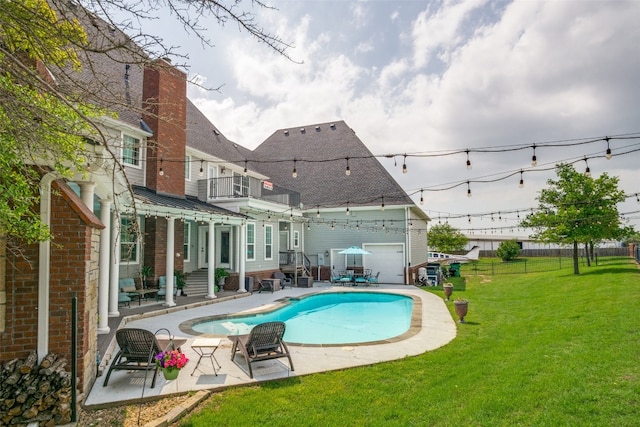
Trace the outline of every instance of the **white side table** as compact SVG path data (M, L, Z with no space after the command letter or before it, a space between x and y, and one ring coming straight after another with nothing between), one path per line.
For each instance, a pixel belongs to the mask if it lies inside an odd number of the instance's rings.
M205 356L210 359L215 375L217 375L215 364L218 364L218 368L221 368L221 366L215 357L214 353L218 348L222 340L218 338L196 338L191 345L191 347L199 356L197 363L191 375L192 377L198 368L201 361Z

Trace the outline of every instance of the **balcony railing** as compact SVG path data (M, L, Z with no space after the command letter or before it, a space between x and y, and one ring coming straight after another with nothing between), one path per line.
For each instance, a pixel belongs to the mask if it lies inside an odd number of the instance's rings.
M200 200L212 201L221 199L238 198L255 198L282 204L293 207L300 207L300 193L279 186L272 183L254 178L237 175L238 176L206 179L198 181L198 192Z

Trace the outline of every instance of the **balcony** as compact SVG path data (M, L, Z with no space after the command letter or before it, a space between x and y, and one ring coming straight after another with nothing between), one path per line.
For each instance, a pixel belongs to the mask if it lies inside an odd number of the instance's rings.
M270 182L240 175L230 177L224 177L198 180L198 199L210 202L219 201L224 199L253 198L269 201L282 204L296 208L300 206L300 194L296 192L276 185Z

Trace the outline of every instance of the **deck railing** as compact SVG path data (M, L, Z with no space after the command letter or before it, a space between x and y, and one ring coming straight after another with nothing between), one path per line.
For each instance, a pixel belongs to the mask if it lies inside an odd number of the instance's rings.
M266 181L240 175L230 177L224 177L198 180L198 191L200 199L209 201L213 201L218 199L241 198L248 198L250 197L282 204L293 207L300 207L300 193L285 188Z

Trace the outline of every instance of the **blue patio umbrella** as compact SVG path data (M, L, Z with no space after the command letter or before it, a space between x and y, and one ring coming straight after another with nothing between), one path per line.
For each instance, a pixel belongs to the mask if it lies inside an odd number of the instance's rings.
M339 252L337 253L347 255L347 262L348 260L348 255L354 255L353 260L353 264L355 267L355 255L366 255L371 254L371 253L357 246L352 246ZM347 264L348 266L348 261Z

